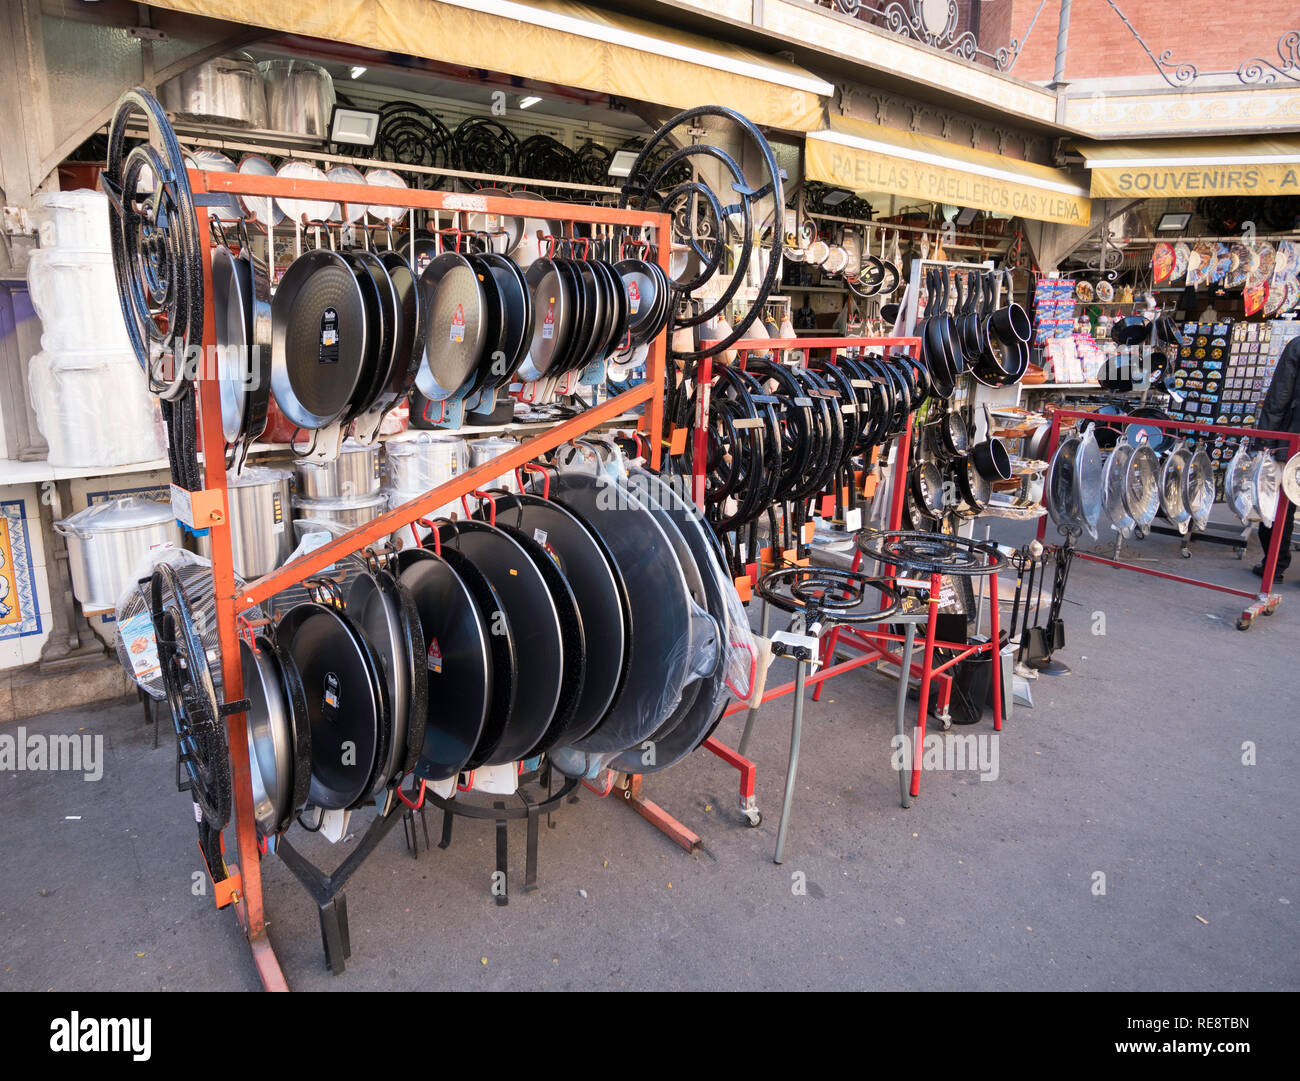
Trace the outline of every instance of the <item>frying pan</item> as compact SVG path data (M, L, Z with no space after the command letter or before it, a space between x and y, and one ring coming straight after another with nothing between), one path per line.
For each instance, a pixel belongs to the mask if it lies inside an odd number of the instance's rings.
M553 484L553 498L585 523L605 544L626 587L632 626L626 680L621 694L600 724L589 735L570 744L576 750L590 752L619 752L635 746L654 733L674 710L687 681L688 655L678 644L687 626L692 607L680 563L659 523L633 494L610 480L575 468L561 471Z
M570 357L567 366L569 370L581 370L591 359L594 352L599 348L601 336L605 331L608 306L606 297L591 263L584 260L573 260L570 264L578 274L579 288L587 306L587 310L575 339L576 347Z
M559 612L552 593L536 564L519 542L502 530L482 521L442 522L439 526L444 559L457 552L477 567L495 590L499 603L489 622L491 637L498 637L497 627L507 628L515 646L515 669L521 692L515 698L513 711L500 740L480 764L502 764L520 760L542 740L556 714L564 681L564 650Z
M1125 475L1124 490L1125 507L1134 521L1134 529L1144 532L1154 519L1160 505L1159 488L1159 460L1149 444L1143 443L1135 446Z
M623 259L613 266L621 281L628 300L628 329L631 335L631 344L635 346L648 340L655 325L660 291L659 281L648 263L639 259Z
M490 655L489 671L491 680L488 712L481 736L463 769L474 769L486 764L498 747L510 726L514 710L522 691L517 676L517 653L513 629L503 615L503 605L495 589L482 570L461 552L451 548L443 548L439 554L472 595L484 627ZM437 546L432 530L426 543ZM399 567L406 555L408 550L403 550L399 555Z
M727 701L726 666L719 654L719 662L683 695L682 702L661 728L652 735L654 750L653 760L648 762L639 747L634 747L609 763L610 768L630 772L655 772L668 767L692 752L715 728ZM629 472L637 491L660 507L674 522L688 546L703 583L709 613L720 630L728 626L728 590L734 588L726 581L725 558L714 534L693 503L683 499L661 477L634 466Z
M366 300L356 273L341 253L317 248L303 253L285 270L272 302L271 388L280 411L297 427L308 431L324 427L344 415L365 371L369 319Z
M567 344L571 333L576 304L571 280L567 273L562 273L555 259L539 258L530 265L524 277L530 292L534 318L527 358L519 374L530 381L551 373L568 348Z
M392 735L386 756L375 779L379 788L413 767L423 743L427 716L427 696L426 651L418 610L408 590L383 569L360 571L350 578L345 610L351 615L378 655L392 710Z
M426 650L422 660L427 689L426 726L415 773L423 779L437 781L454 777L465 767L483 735L487 722L493 683L493 654L489 647L489 629L470 590L444 559L425 549L405 549L398 579L413 600Z
M1160 473L1160 511L1182 533L1187 533L1192 514L1186 504L1186 478L1192 455L1185 442L1180 441L1165 458Z
M421 394L433 401L446 400L462 388L474 373L482 355L487 335L485 292L466 256L454 252L444 252L431 260L419 276L420 306L429 313L424 354L415 382Z
M289 610L277 626L277 634L302 680L311 732L312 762L309 801L325 810L353 808L369 798L376 774L387 756L391 724L390 704L377 656L349 618L336 608L308 601Z
M401 330L398 324L402 311L398 297L386 267L372 251L352 250L341 253L356 272L368 305L367 346L366 369L344 417L349 421L366 412L382 391L392 368Z
M477 365L466 386L467 397L491 388L492 380L506 355L506 345L507 325L505 311L505 301L500 283L488 265L484 263L482 255L470 254L467 258L479 284L484 300L482 311L485 331L484 341Z
M503 314L502 355L494 361L492 372L484 388L505 385L515 374L527 353L533 330L533 315L532 298L523 273L513 261L497 254L489 253L480 257L497 281L503 301Z
M584 625L575 594L568 578L552 558L547 548L527 533L502 522L497 527L524 549L540 573L548 589L559 619L562 663L558 700L551 721L544 734L522 757L531 757L548 750L564 741L574 726L586 672L586 646ZM477 513L482 516L485 508L481 505Z
M373 409L386 413L414 386L423 356L428 327L428 313L421 304L419 288L411 266L399 251L390 250L379 253L379 258L387 271L397 300L399 314L392 366Z
M559 740L561 744L580 739L598 725L617 697L624 683L631 625L626 586L603 542L569 510L536 494L502 494L496 496L498 524L511 527L532 537L564 574L572 590L584 631L585 675L577 705Z
M272 635L257 635L252 646L241 636L240 647L244 692L250 703L246 720L255 819L261 836L275 835L287 827L307 802L311 777L311 737L305 694L297 669L278 646Z
M224 244L213 249L212 279L214 312L218 342L219 387L222 411L222 430L227 444L241 443L245 447L264 432L271 387L271 307L269 286L263 266L246 253L236 257Z
M1123 538L1132 534L1136 522L1128 510L1125 498L1125 486L1134 451L1133 446L1121 441L1107 454L1103 475L1103 519Z

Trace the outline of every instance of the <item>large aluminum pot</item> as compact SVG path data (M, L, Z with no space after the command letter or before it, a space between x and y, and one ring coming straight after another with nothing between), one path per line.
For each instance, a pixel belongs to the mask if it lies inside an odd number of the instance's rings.
M293 496L292 503L295 518L329 522L349 529L373 520L386 510L388 498L382 491L372 494L354 497L313 500L297 496Z
M282 565L292 551L293 535L289 527L291 474L288 470L247 466L240 475L228 474L227 481L234 572L246 580L262 577ZM207 536L199 539L200 553L211 559L211 542Z
M380 456L381 449L378 444L367 446L348 439L343 444L338 457L331 462L316 462L300 461L295 463L297 495L308 500L335 499L349 499L378 493L381 483Z
M518 445L518 439L503 437L487 437L474 440L469 445L472 466L477 467ZM493 480L481 486L482 490L501 488L511 492L516 492L520 490L514 471L508 471Z
M325 68L313 62L299 59L278 59L259 62L258 67L264 80L269 128L274 130L323 137L327 137L335 101L335 93L331 76Z
M263 80L257 66L246 53L220 57L193 67L162 84L159 95L164 108L180 117L219 121L225 124L264 129L268 126L267 95Z
M126 590L134 585L131 574L149 550L165 544L182 547L182 533L169 504L132 495L94 504L55 524L54 529L66 539L74 595L87 610L114 609Z
M48 464L58 467L105 467L155 461L166 457L165 434L157 398L149 394L133 351L127 346L117 351L43 351L31 359L28 374L29 398L40 430L48 443Z
M430 490L458 476L468 468L469 451L465 440L455 435L424 432L411 438L393 439L384 444L387 461L387 479L389 487L403 491L417 493Z

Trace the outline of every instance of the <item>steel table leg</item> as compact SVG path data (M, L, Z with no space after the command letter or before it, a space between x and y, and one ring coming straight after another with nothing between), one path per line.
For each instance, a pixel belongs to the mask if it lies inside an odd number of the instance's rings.
M902 657L899 673L899 684L896 713L896 734L900 742L907 740L906 728L907 694L910 683L910 674L915 638L916 625L910 621L905 624ZM911 806L908 788L908 771L900 761L899 778L901 805L905 809Z
M738 752L743 756L746 752L758 711L758 706L747 711L744 729L737 748ZM771 607L765 600L762 607L760 635L765 638L770 634Z
M918 797L922 756L930 694L936 633L937 613L943 580L939 574L931 574L928 602L927 626L919 698L919 710L913 752L913 766L910 792L912 797Z
M1000 629L998 583L997 573L990 575L991 589L990 614L991 656L991 686L994 690L993 714L995 731L1002 731L1002 704L1004 689L1002 685L1002 675L1000 649Z
M799 755L806 683L806 661L797 660L796 667L791 743L784 798L774 858L775 864L781 864L795 786Z

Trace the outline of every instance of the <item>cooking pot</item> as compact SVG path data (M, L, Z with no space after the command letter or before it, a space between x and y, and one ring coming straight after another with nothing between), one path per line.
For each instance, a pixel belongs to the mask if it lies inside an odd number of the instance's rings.
M277 59L258 62L257 66L265 82L267 126L274 130L327 138L336 97L331 76L321 65L303 59Z
M29 257L27 275L32 306L41 320L43 348L51 350L75 350L94 349L131 350L117 290L111 252L58 248L34 250Z
M338 458L328 462L312 462L301 460L295 463L297 494L305 500L354 499L379 493L381 479L380 464L380 447L376 445L366 446L348 439L343 443Z
M518 441L509 437L489 437L475 440L469 443L471 466L476 467L504 453L511 448L518 445ZM484 489L502 488L517 494L520 490L513 472L507 472L487 484L480 486Z
M388 498L382 491L367 495L318 499L309 499L296 495L292 499L295 519L329 522L349 529L373 520L386 510Z
M466 470L469 460L469 451L465 440L454 435L425 432L414 438L388 441L385 448L387 461L387 482L392 489L408 492L424 492L445 483Z
M182 534L169 503L135 496L127 496L96 503L54 524L53 529L66 539L74 595L86 609L114 609L125 591L134 585L131 576L136 566L151 549L167 544L179 548L182 544Z
M165 82L159 88L159 97L164 109L180 117L219 121L224 124L255 128L267 128L268 122L266 87L257 66L246 53L232 56L220 57L195 66Z
M238 475L228 473L227 482L234 573L247 580L258 578L280 567L291 553L293 545L292 533L289 527L291 473L287 470L248 466ZM211 559L211 541L209 537L199 537L199 551Z
M38 234L40 250L61 248L110 253L108 198L101 192L85 189L42 193L32 199L32 217Z

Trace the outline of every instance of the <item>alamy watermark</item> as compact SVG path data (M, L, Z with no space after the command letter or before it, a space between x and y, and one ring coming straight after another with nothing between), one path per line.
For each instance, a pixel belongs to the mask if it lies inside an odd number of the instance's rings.
M912 771L917 760L922 770L955 772L974 771L979 773L981 781L995 781L999 775L999 733L961 734L950 732L936 733L927 733L919 749L915 746L916 740L897 735L891 738L890 764L895 770Z
M24 772L31 771L82 772L84 781L97 781L103 777L103 734L58 734L46 735L30 733L22 726L18 726L16 734L0 733L0 771Z

